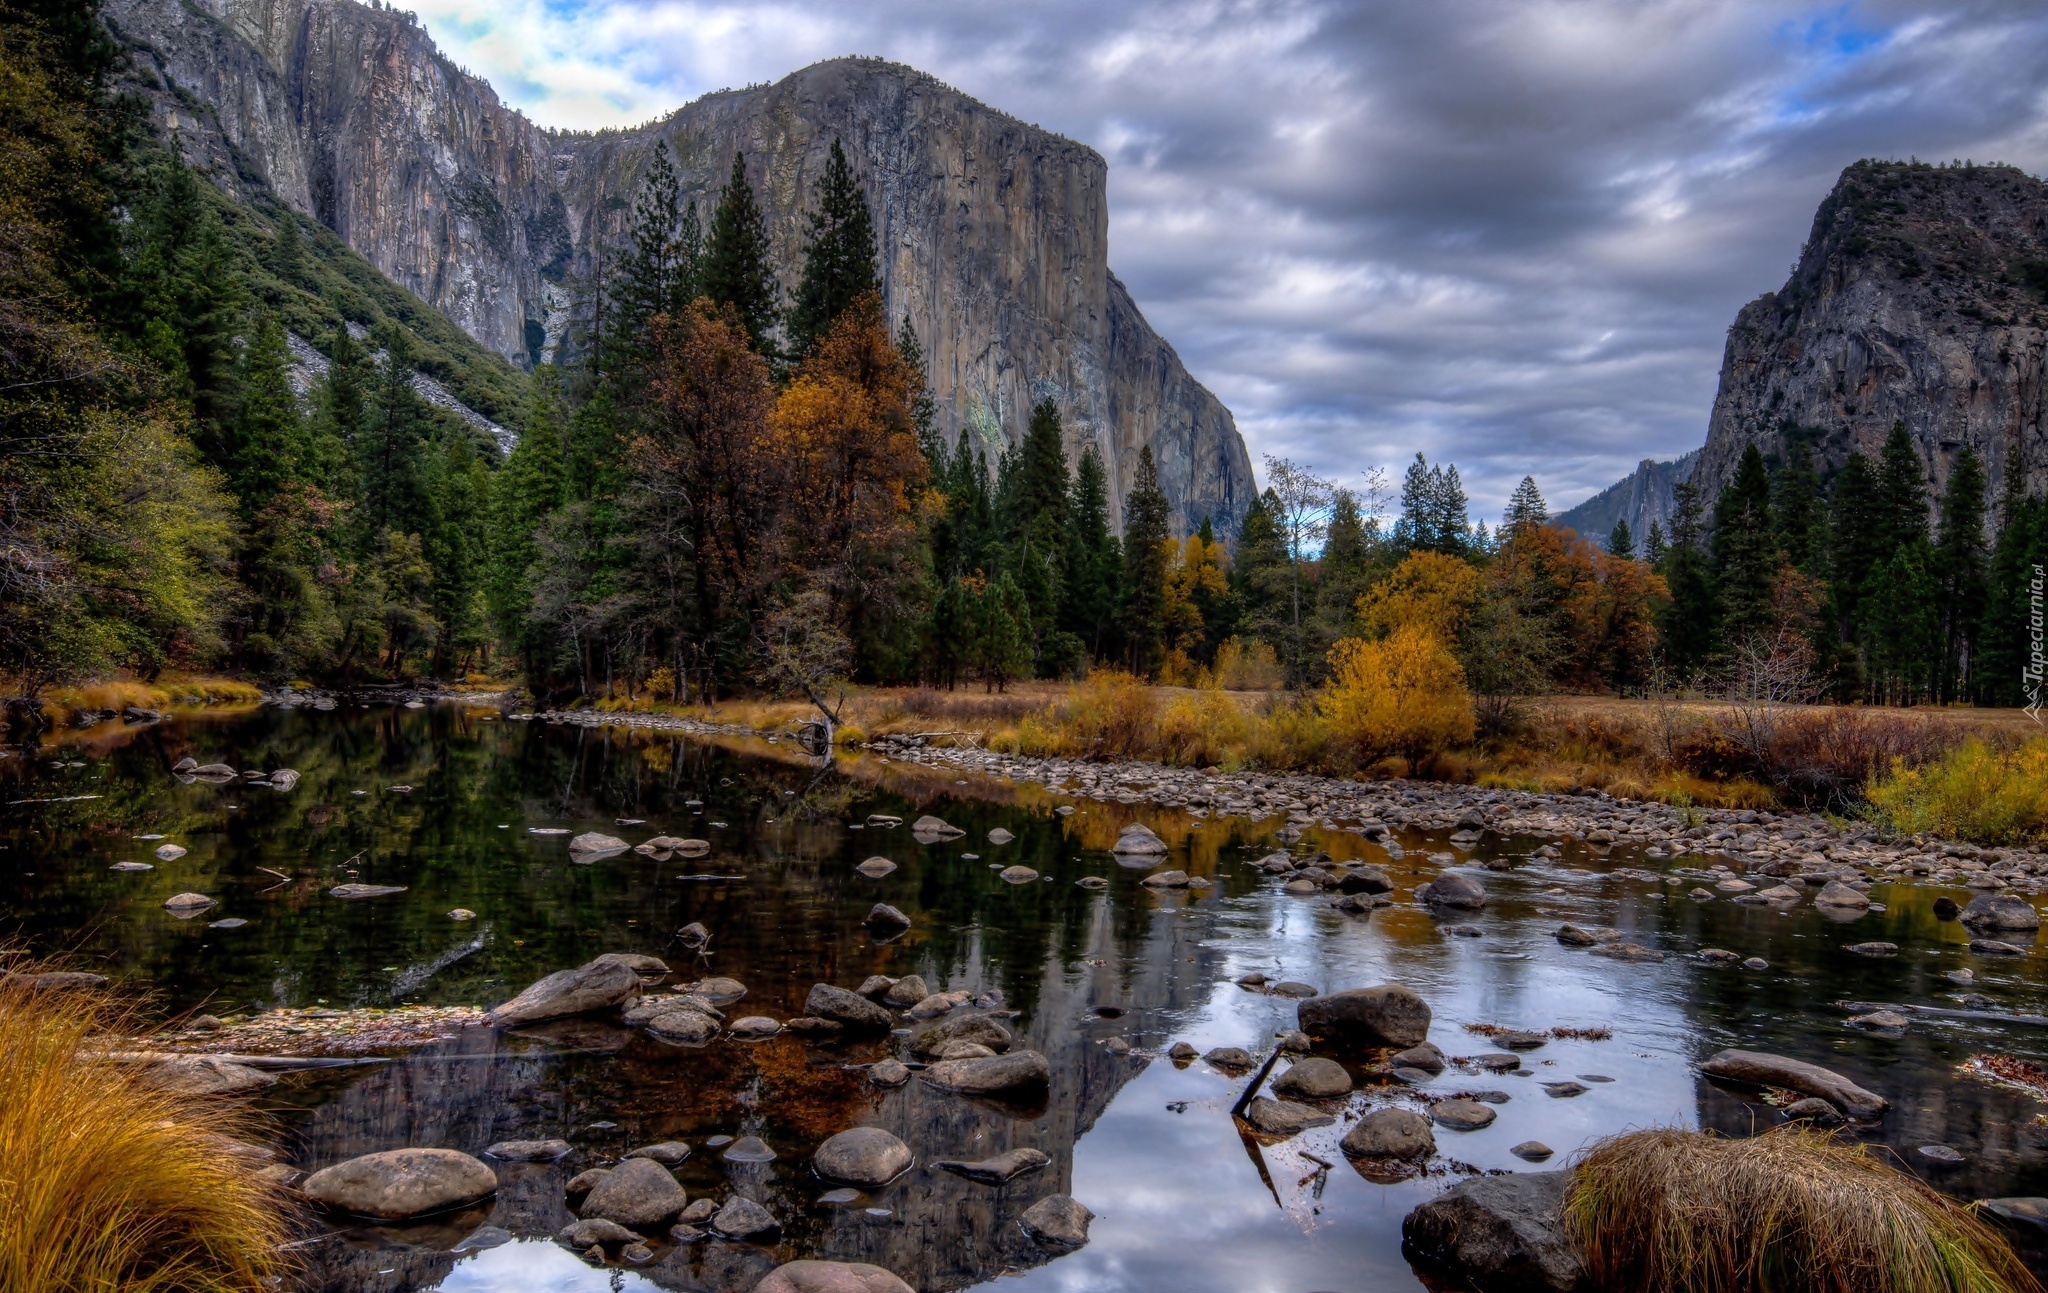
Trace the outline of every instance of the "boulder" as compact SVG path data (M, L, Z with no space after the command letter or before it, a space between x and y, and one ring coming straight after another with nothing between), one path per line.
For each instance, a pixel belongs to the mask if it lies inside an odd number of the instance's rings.
M644 980L657 980L670 974L670 967L661 959L650 955L633 953L605 953L596 958L591 964L623 964Z
M2034 930L2040 927L2039 914L2032 904L2022 897L2008 893L1987 893L1974 898L1960 913L1958 920L1974 929L2009 930Z
M639 975L628 965L600 958L582 966L548 975L488 1013L487 1019L496 1026L507 1027L605 1010L628 1004L638 997L642 986Z
M1273 1083L1272 1089L1276 1094L1315 1099L1331 1098L1348 1094L1353 1086L1350 1076L1341 1064L1326 1058L1308 1057L1297 1061Z
M586 1194L610 1174L611 1168L599 1167L588 1169L572 1178L565 1186L565 1193L571 1196L581 1196Z
M926 815L918 819L912 826L913 837L921 844L934 844L959 838L965 835L965 831L955 827L935 816Z
M1411 1069L1433 1075L1442 1073L1447 1065L1446 1057L1433 1043L1424 1042L1416 1046L1397 1053L1391 1057L1389 1062L1392 1067Z
M984 1184L1001 1184L1026 1173L1040 1170L1049 1164L1050 1158L1040 1150L1026 1147L1015 1149L987 1159L975 1161L938 1160L929 1164L932 1168L951 1172Z
M1043 1247L1057 1251L1070 1251L1087 1243L1089 1223L1095 1214L1070 1196L1053 1195L1034 1203L1019 1217L1019 1222L1028 1235Z
M806 998L805 1013L810 1016L835 1021L849 1029L874 1032L888 1032L893 1025L893 1019L889 1011L856 993L828 984L820 983L813 986Z
M555 1240L577 1252L583 1252L593 1245L612 1247L639 1242L641 1237L638 1233L605 1219L591 1219L574 1222L556 1233Z
M1251 1101L1243 1115L1244 1121L1261 1133L1282 1137L1291 1136L1311 1127L1326 1125L1335 1121L1334 1116L1312 1107L1288 1101L1278 1101L1265 1097L1257 1097Z
M1034 1050L1020 1050L1005 1054L976 1058L940 1060L924 1070L922 1076L927 1083L942 1090L966 1094L1011 1094L1048 1089L1050 1081L1049 1062L1043 1054Z
M587 832L573 838L568 845L572 853L595 856L623 852L629 847L624 840L597 832Z
M1003 868L999 873L999 878L1008 883L1015 884L1027 883L1038 879L1039 873L1031 867L1020 865L1014 865Z
M675 1167L687 1159L692 1149L685 1141L666 1141L637 1148L624 1155L625 1159L648 1158L665 1167Z
M476 1202L496 1192L497 1179L491 1168L473 1156L449 1149L407 1148L368 1154L315 1172L301 1184L301 1193L321 1206L377 1220L399 1220L444 1212Z
M162 903L163 907L175 915L186 915L195 914L217 904L218 900L205 895L189 892L173 895Z
M1867 1119L1880 1118L1890 1106L1886 1099L1862 1088L1841 1075L1811 1063L1761 1052L1730 1049L1717 1053L1699 1065L1700 1071L1708 1076L1748 1085L1779 1087L1826 1100L1853 1117Z
M887 1088L899 1087L907 1083L911 1075L911 1070L899 1060L888 1058L874 1064L867 1070L867 1079L871 1085Z
M888 985L881 995L882 1002L887 1005L906 1008L914 1006L932 995L924 979L917 975L909 975Z
M1432 907L1466 910L1478 910L1486 904L1487 896L1482 886L1474 878L1455 872L1446 872L1416 890L1416 898Z
M878 879L888 875L898 868L890 859L878 856L868 858L854 868L862 876L872 879Z
M1219 1047L1213 1049L1202 1057L1206 1062L1215 1067L1230 1070L1248 1070L1258 1062L1247 1050L1235 1047Z
M686 1006L679 1006L662 1012L646 1023L646 1031L652 1036L664 1041L688 1044L701 1044L716 1036L720 1028L720 1022L706 1011Z
M2048 1228L2048 1198L2034 1197L2007 1197L1979 1201L1977 1206L1982 1210L2007 1222L2029 1227Z
M1409 1109L1384 1107L1371 1111L1347 1132L1340 1144L1342 1151L1351 1158L1416 1160L1425 1159L1435 1153L1436 1145L1429 1119Z
M495 1143L484 1150L487 1156L509 1162L554 1161L572 1152L572 1147L564 1139L553 1138L549 1139L514 1140Z
M1495 1121L1497 1114L1493 1108L1476 1100L1454 1098L1440 1101L1431 1106L1429 1113L1432 1121L1453 1130L1468 1131L1481 1129Z
M781 1229L779 1221L762 1205L743 1196L733 1195L710 1220L711 1229L723 1236L732 1239L749 1240L774 1234Z
M1838 880L1829 880L1814 900L1816 906L1856 910L1867 909L1870 904L1869 898L1862 892Z
M1165 856L1170 850L1166 842L1148 827L1138 823L1133 823L1123 829L1111 850L1113 854L1121 856Z
M939 1061L989 1057L993 1057L996 1053L987 1046L980 1043L968 1041L951 1041L942 1046L930 1058Z
M712 849L708 840L683 837L675 842L674 851L680 856L686 858L700 858L708 855Z
M971 994L964 991L951 991L931 994L914 1004L908 1012L913 1019L921 1020L934 1018L957 1009L971 999Z
M1599 943L1599 938L1593 933L1575 925L1568 923L1559 927L1555 935L1557 941L1567 946L1582 947L1590 947Z
M781 1023L769 1017L763 1016L745 1016L730 1023L728 1030L731 1035L746 1040L754 1040L775 1036L782 1031Z
M915 1293L910 1285L883 1268L864 1263L850 1263L816 1260L800 1260L777 1267L756 1285L754 1293Z
M405 892L407 887L401 886L355 883L344 883L332 887L327 891L330 896L342 899L363 899L391 895Z
M1432 1018L1430 1009L1417 994L1401 985L1387 984L1323 995L1302 1000L1296 1008L1301 1029L1313 1037L1373 1046L1413 1046L1425 1041Z
M872 928L901 930L910 927L911 919L895 907L882 903L875 903L866 919L865 923Z
M1189 888L1190 879L1186 872L1176 869L1149 874L1140 881L1142 885L1158 888Z
M1338 888L1346 894L1382 894L1391 892L1394 886L1391 880L1381 868L1369 864L1359 866L1346 871L1340 878Z
M1014 1039L1010 1031L995 1019L985 1015L969 1015L931 1025L916 1035L912 1043L912 1050L920 1056L934 1056L948 1041L976 1041L996 1052L1008 1051Z
M587 1219L600 1218L638 1229L648 1229L668 1223L688 1202L687 1195L667 1168L649 1158L624 1159L601 1181L590 1190L579 1210L579 1215Z
M914 1160L911 1150L898 1138L882 1128L869 1126L849 1129L826 1140L814 1153L812 1163L820 1177L864 1188L877 1188L896 1178L911 1166Z
M710 977L698 981L687 988L689 995L701 998L716 1006L724 1006L745 996L748 988L740 981L727 977Z
M1573 1293L1587 1286L1586 1272L1563 1227L1562 1208L1570 1180L1569 1172L1536 1173L1478 1177L1460 1184L1411 1211L1402 1223L1404 1249L1448 1274L1474 1293Z
M213 1055L181 1055L152 1063L145 1071L144 1080L157 1089L185 1094L212 1096L234 1096L250 1094L270 1088L277 1080L274 1074Z

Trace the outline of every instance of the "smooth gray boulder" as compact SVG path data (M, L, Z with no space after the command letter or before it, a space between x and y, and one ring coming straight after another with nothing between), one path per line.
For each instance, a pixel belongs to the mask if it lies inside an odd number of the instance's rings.
M180 1055L155 1061L144 1070L143 1079L147 1084L160 1090L202 1096L240 1096L266 1090L276 1084L277 1078L273 1073L248 1066L221 1056L209 1055Z
M911 1286L884 1268L865 1263L847 1263L817 1260L802 1260L788 1263L773 1270L756 1285L753 1293L915 1293Z
M913 837L921 844L932 844L952 840L964 836L966 832L934 816L926 815L918 819L912 826Z
M487 1156L509 1162L531 1162L556 1160L572 1152L572 1148L567 1141L558 1138L503 1141L493 1144L484 1151Z
M897 865L889 859L877 856L868 858L855 867L855 871L866 878L877 879L887 876L897 869Z
M1034 1050L1020 1050L1005 1054L975 1058L947 1059L934 1063L921 1073L925 1082L939 1089L962 1094L1015 1094L1048 1089L1050 1081L1049 1062L1043 1054Z
M1166 842L1148 827L1138 823L1133 823L1123 829L1111 850L1113 854L1121 856L1165 856L1170 850Z
M1243 1115L1244 1121L1261 1133L1279 1137L1288 1137L1308 1128L1330 1124L1335 1121L1334 1116L1312 1107L1284 1100L1275 1100L1261 1096L1252 1100Z
M1038 1149L1023 1147L983 1160L973 1161L937 1160L930 1164L931 1168L948 1171L984 1184L1001 1184L1026 1173L1040 1170L1049 1164L1050 1158Z
M781 1228L780 1222L762 1205L743 1196L733 1195L710 1220L710 1227L717 1233L730 1239L749 1240L777 1233Z
M910 975L896 981L881 994L881 1000L886 1005L904 1008L912 1007L932 995L924 979L917 975Z
M1412 1047L1426 1040L1432 1017L1429 1007L1414 991L1399 985L1389 984L1349 990L1305 999L1298 1004L1297 1013L1301 1029L1313 1037L1362 1045Z
M875 903L864 922L874 929L907 929L912 923L909 917L898 909L885 903Z
M876 1188L894 1179L912 1165L915 1156L903 1141L884 1129L872 1126L851 1128L828 1139L814 1152L812 1164L821 1177L864 1188Z
M1824 1099L1854 1118L1871 1119L1881 1118L1890 1105L1886 1099L1864 1089L1839 1074L1807 1062L1761 1052L1732 1049L1719 1052L1700 1064L1698 1069L1708 1076L1750 1085L1779 1087Z
M1959 914L1958 919L1967 926L1979 929L2010 930L2036 930L2041 925L2039 913L2031 903L2018 895L2007 893L1987 893L1974 898Z
M686 1193L667 1168L649 1158L630 1158L622 1161L586 1195L578 1214L586 1219L604 1219L638 1229L648 1229L668 1223L688 1202Z
M610 1247L639 1242L641 1237L638 1233L605 1219L589 1219L571 1223L556 1234L555 1241L580 1253L594 1244Z
M1447 1066L1448 1061L1441 1050L1432 1043L1425 1042L1397 1053L1390 1058L1390 1066L1397 1068L1406 1068L1432 1075L1441 1074Z
M1273 1083L1272 1090L1279 1095L1316 1099L1331 1098L1348 1094L1354 1087L1349 1073L1336 1061L1319 1057L1306 1057L1297 1061Z
M1474 878L1455 872L1444 872L1427 884L1416 888L1416 898L1434 908L1449 908L1463 910L1476 910L1484 907L1487 897L1484 888Z
M681 1141L666 1141L640 1147L628 1152L623 1158L648 1158L663 1166L673 1168L687 1159L692 1152L689 1144Z
M824 983L818 983L811 988L806 999L804 1013L808 1016L836 1021L852 1031L888 1032L894 1023L890 1012L872 1001L853 992Z
M628 965L600 958L582 966L550 974L488 1013L487 1020L495 1026L507 1027L605 1010L629 1004L641 994L641 977Z
M624 840L597 832L587 832L573 838L568 845L572 853L596 856L626 851L630 847Z
M663 1041L692 1045L704 1043L716 1036L721 1026L719 1021L705 1010L680 1006L663 1011L644 1025L649 1035Z
M1346 871L1340 878L1338 887L1345 894L1383 894L1393 891L1393 882L1379 866L1364 864Z
M407 1148L364 1155L315 1172L300 1185L301 1193L321 1206L376 1220L400 1220L443 1212L481 1200L497 1192L497 1179L491 1168L476 1158L454 1150L434 1148Z
M1343 1153L1352 1158L1414 1160L1424 1159L1435 1153L1436 1143L1429 1119L1409 1108L1383 1107L1371 1111L1348 1131L1340 1143Z
M1838 880L1829 880L1814 900L1816 906L1855 910L1867 909L1870 905L1870 900L1864 893Z
M1464 1131L1478 1130L1492 1124L1497 1116L1496 1111L1488 1105L1475 1100L1455 1098L1440 1101L1431 1106L1429 1113L1432 1121L1453 1130Z
M893 1088L902 1086L908 1082L911 1076L911 1071L908 1066L893 1058L887 1058L872 1064L867 1073L867 1079L871 1085L886 1088Z
M1588 1286L1585 1268L1564 1230L1561 1210L1572 1175L1567 1171L1477 1177L1460 1184L1411 1211L1402 1223L1404 1250L1452 1277L1474 1293L1577 1293Z
M1053 1195L1034 1203L1018 1218L1021 1226L1032 1239L1044 1247L1058 1251L1070 1251L1087 1243L1089 1223L1095 1215L1082 1204L1066 1195Z
M1001 1022L986 1015L970 1015L946 1020L927 1027L917 1034L912 1042L912 1051L921 1056L933 1056L951 1041L967 1041L979 1043L997 1052L1007 1051L1014 1042L1013 1035Z

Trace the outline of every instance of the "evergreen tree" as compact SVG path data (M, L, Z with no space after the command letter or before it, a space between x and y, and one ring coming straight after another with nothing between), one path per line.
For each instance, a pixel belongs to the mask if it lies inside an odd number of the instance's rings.
M1670 592L1670 600L1663 608L1657 625L1667 664L1682 678L1708 665L1717 646L1716 602L1706 555L1701 549L1702 523L1699 489L1687 481L1674 486L1675 511L1671 535L1660 565Z
M911 420L933 480L938 482L946 468L946 447L937 427L937 405L931 389L922 347L906 313L897 334L896 345L912 378L912 393L910 403Z
M733 307L756 353L773 357L771 332L777 320L780 289L772 268L766 223L747 178L743 155L736 151L729 180L720 193L700 266L698 292L718 304Z
M1878 554L1888 556L1901 546L1916 540L1926 540L1928 532L1927 476L1916 448L1903 422L1896 420L1878 460L1875 505Z
M1660 566L1668 549L1667 539L1660 521L1653 518L1644 549L1644 560L1654 567Z
M1610 532L1607 542L1607 551L1613 556L1626 560L1632 560L1636 557L1634 537L1625 518L1618 518Z
M1500 531L1500 540L1505 543L1520 538L1528 531L1547 524L1549 519L1546 503L1532 477L1525 474L1512 494Z
M1776 545L1790 565L1804 573L1817 576L1825 574L1828 551L1825 504L1818 475L1814 468L1810 449L1804 438L1791 438L1785 464L1772 483L1771 514L1776 526Z
M1396 527L1396 543L1405 550L1428 550L1454 555L1465 555L1473 545L1474 533L1468 519L1467 499L1455 465L1431 467L1420 452L1405 474L1402 490L1402 513Z
M1746 448L1730 481L1723 488L1715 506L1712 551L1720 631L1730 643L1740 643L1774 630L1773 598L1778 564L1774 529L1769 507L1770 481L1760 452L1753 443Z
M1022 592L1007 572L989 584L978 599L975 640L977 649L977 665L987 690L1004 691L1010 681L1028 675L1031 665L1030 612Z
M846 306L863 293L881 293L872 217L838 138L834 139L820 184L819 208L810 214L802 272L789 313L787 330L791 357L802 358Z
M1321 567L1317 590L1319 619L1323 628L1319 637L1328 643L1348 634L1358 598L1370 583L1370 537L1355 494L1348 489L1334 490L1330 519L1320 562ZM1210 525L1205 519L1204 532Z
M1163 657L1162 620L1168 559L1169 505L1159 485L1150 445L1141 448L1136 476L1125 503L1125 530L1122 546L1121 612L1120 625L1128 668L1142 676L1151 676Z
M1940 505L1939 529L1932 556L1932 568L1936 583L1942 647L1936 687L1939 700L1952 701L1966 698L1977 630L1983 617L1988 591L1988 566L1985 536L1987 483L1981 458L1967 445L1957 454Z
M396 552L384 540L387 533L418 535L426 525L428 500L422 460L431 418L429 410L413 388L413 355L404 333L394 329L384 338L386 353L371 394L364 440L357 453L366 547L383 546L389 552ZM403 553L391 559L409 567L410 556Z
M1923 534L1899 545L1885 562L1874 568L1866 580L1862 598L1866 623L1866 653L1872 697L1882 703L1911 705L1927 697L1933 688L1941 652L1941 623L1930 546Z
M1093 659L1110 655L1116 626L1117 597L1121 563L1120 547L1110 528L1107 479L1094 445L1084 446L1070 489L1067 511L1065 567L1062 582L1061 628L1075 635Z
M1024 440L1018 448L1009 476L1005 521L1012 542L1029 535L1045 544L1055 544L1066 523L1069 481L1060 413L1055 403L1048 397L1034 407Z
M536 533L542 523L562 502L562 460L559 374L545 365L535 375L536 389L524 431L493 485L487 607L500 639L518 649L526 660L528 677L540 676L536 654L540 644L532 639L529 617L534 587L533 567L539 556Z
M1230 571L1231 587L1237 605L1239 630L1273 646L1284 642L1287 632L1286 595L1292 572L1285 536L1276 518L1281 505L1270 489L1255 496L1240 524L1237 544Z
M657 142L635 202L629 248L615 261L611 303L616 316L606 336L622 353L606 367L643 359L651 340L647 334L650 321L658 315L677 316L695 295L695 250L686 244L680 179L671 162L666 140Z
M448 426L425 464L429 508L422 534L422 552L432 570L431 603L436 627L432 665L434 672L442 675L460 666L484 639L485 521L489 513L490 476L478 458L470 436Z
M283 330L274 316L264 314L237 363L238 406L232 422L226 464L230 486L240 502L245 519L260 509L291 482L300 479L309 454L304 421L290 383L288 353Z
M1884 545L1885 537L1878 514L1878 479L1865 455L1851 452L1834 482L1830 501L1831 523L1828 563L1830 597L1834 608L1838 638L1851 643L1859 638L1861 593L1869 573L1892 554Z
M2018 453L2009 456L1999 503L2000 529L1991 555L1986 602L1976 634L1976 653L1970 672L1974 693L1985 703L2009 706L2025 705L2030 698L2025 676L2031 665L2036 567L2048 567L2048 505L2027 493Z

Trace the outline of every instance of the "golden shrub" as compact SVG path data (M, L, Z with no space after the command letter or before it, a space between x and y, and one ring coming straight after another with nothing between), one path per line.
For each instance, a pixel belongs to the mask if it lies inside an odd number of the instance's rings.
M1283 674L1274 647L1255 638L1247 640L1233 635L1218 646L1212 677L1217 685L1229 690L1274 690L1283 685Z
M1426 628L1446 642L1456 642L1480 593L1481 576L1473 566L1457 557L1417 550L1411 554L1358 599L1357 612L1370 637L1384 637L1407 625Z
M1158 742L1160 761L1177 766L1193 766L1233 764L1241 759L1253 725L1250 717L1227 692L1207 687L1175 700L1158 719Z
M1328 653L1333 676L1318 706L1335 740L1346 744L1360 762L1392 753L1416 760L1472 739L1476 725L1461 665L1437 635L1419 624L1403 623L1378 642L1343 638Z
M1930 833L1995 845L2030 843L2048 838L2048 739L2037 738L2011 751L1998 751L1973 738L1923 767L1912 768L1899 761L1867 789L1870 802L1896 829L1908 833Z

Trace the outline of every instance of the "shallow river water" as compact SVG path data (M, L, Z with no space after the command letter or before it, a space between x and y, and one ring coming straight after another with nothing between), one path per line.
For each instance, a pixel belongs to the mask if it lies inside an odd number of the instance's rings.
M542 975L614 950L661 955L682 979L723 974L749 986L741 1013L796 1016L811 984L917 973L933 988L1000 992L1024 1043L1050 1057L1053 1084L1044 1104L1022 1108L908 1087L878 1092L858 1070L903 1040L835 1043L797 1036L679 1048L594 1020L504 1034L479 1027L377 1066L289 1075L266 1096L284 1158L305 1169L408 1144L481 1152L497 1140L562 1136L577 1148L560 1163L498 1164L502 1190L488 1205L423 1226L315 1231L300 1250L303 1288L345 1290L744 1290L780 1260L870 1260L925 1290L1181 1290L1187 1293L1362 1293L1425 1287L1400 1251L1400 1220L1414 1205L1475 1171L1556 1169L1586 1140L1634 1126L1705 1126L1740 1135L1781 1121L1773 1107L1699 1079L1692 1064L1724 1046L1776 1051L1830 1066L1894 1102L1883 1123L1854 1131L1959 1198L2048 1194L2048 1104L1958 1071L1978 1052L2048 1062L2048 1027L1919 1017L1897 1038L1849 1028L1841 999L1955 1007L1964 990L1943 975L1968 966L1993 1010L2044 1015L2040 957L1974 957L1962 928L1932 915L1936 888L1874 887L1881 910L1839 923L1805 902L1789 910L1686 898L1700 876L1626 853L1568 844L1556 860L1526 857L1547 840L1495 837L1455 857L1488 887L1476 937L1452 934L1408 897L1451 844L1410 834L1400 861L1351 832L1311 830L1295 847L1382 863L1397 881L1396 906L1350 917L1251 868L1286 822L1207 819L954 778L869 757L823 773L791 747L500 720L490 712L445 706L209 715L21 752L0 763L0 932L150 993L165 1010L240 1016L275 1007L495 1004ZM1610 1030L1605 1040L1550 1040L1505 1075L1453 1067L1422 1090L1504 1093L1490 1128L1438 1132L1439 1156L1424 1175L1392 1185L1368 1181L1336 1149L1346 1125L1370 1105L1414 1101L1402 1083L1367 1072L1336 1123L1275 1144L1242 1136L1229 1111L1248 1078L1165 1057L1174 1042L1268 1052L1296 1003L1237 985L1252 972L1330 990L1399 981L1433 1007L1432 1040L1453 1057L1494 1051L1469 1025ZM777 1244L659 1244L653 1265L596 1270L548 1238L571 1220L562 1187L574 1173L660 1139L696 1147L676 1174L693 1197L741 1192L767 1205L785 1227ZM852 1204L822 1205L808 1155L828 1135L863 1122L889 1127L917 1153L918 1167ZM659 863L631 853L583 864L538 829L709 838L710 857ZM1168 865L1215 882L1206 890L1150 892L1106 850L1130 821L1143 820L1175 846ZM1052 1258L1023 1236L1016 1215L1049 1193L1070 1193L1097 1214L1086 1247ZM1044 1150L1051 1166L996 1188L924 1167L929 1160L982 1158L1021 1145ZM1657 964L1596 959L1553 938L1564 922L1617 927L1669 956ZM295 789L179 782L168 769L182 757L303 774ZM859 828L870 813L941 816L967 835L924 847L903 828ZM910 932L882 943L861 922L877 900L910 914ZM726 1163L709 1137L763 1138L774 1162ZM342 880L406 886L398 895L347 902L325 892ZM182 921L160 904L189 889L220 905ZM1763 972L1700 962L1706 946L1767 959ZM1508 1152L1533 1138L1558 1151L1540 1168ZM692 920L713 931L701 956L674 941ZM1917 1151L1934 1144L1961 1151L1962 1164L1942 1168ZM853 867L879 854L899 869L870 881ZM1848 943L1897 942L1895 957L1859 957ZM1022 886L996 876L1017 862L1042 873ZM150 834L190 850L162 863ZM1555 1097L1543 1083L1569 1079L1584 1093ZM1614 874L1648 865L1662 880Z

